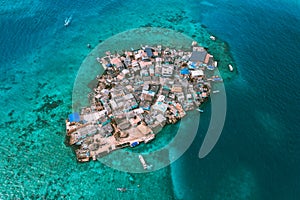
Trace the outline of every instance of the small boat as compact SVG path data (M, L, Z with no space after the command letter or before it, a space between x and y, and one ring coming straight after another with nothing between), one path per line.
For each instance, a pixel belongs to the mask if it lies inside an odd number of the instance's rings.
M65 27L69 26L69 23L70 25L72 18L72 14L71 16L66 18L64 22L64 26L67 26Z
M193 41L192 44L192 46L197 46L199 44L195 41Z
M218 63L216 60L214 63L215 68L216 66L217 68Z
M127 191L127 188L121 187L123 188L117 188L118 191L123 192Z
M219 93L221 91L217 90L215 90L213 91L214 95L215 93Z
M202 113L204 112L202 109L198 108L196 110Z
M220 82L224 80L223 79L219 77L215 77L211 79L213 80L212 81Z
M212 71L216 68L215 67L210 65L206 67L208 68L207 69Z
M98 57L95 59L100 63L102 64L102 62L100 58Z
M228 66L230 71L232 72L234 70L232 65L230 63Z
M214 41L215 40L217 39L212 35L211 34L210 39Z

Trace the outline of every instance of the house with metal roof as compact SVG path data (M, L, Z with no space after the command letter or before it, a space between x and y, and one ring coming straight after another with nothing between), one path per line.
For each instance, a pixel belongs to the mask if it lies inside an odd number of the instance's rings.
M204 63L207 53L206 51L193 51L189 60L192 62L199 62Z
M146 47L144 51L145 51L148 57L149 58L153 57L153 53L152 48L148 47Z
M173 65L163 65L162 68L162 76L167 77L171 77L173 75L173 71L174 69Z

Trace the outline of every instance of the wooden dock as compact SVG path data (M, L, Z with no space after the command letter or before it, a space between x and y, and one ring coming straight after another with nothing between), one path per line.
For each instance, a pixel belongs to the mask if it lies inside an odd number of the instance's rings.
M146 169L147 171L148 166L142 155L139 155L139 159L145 171Z

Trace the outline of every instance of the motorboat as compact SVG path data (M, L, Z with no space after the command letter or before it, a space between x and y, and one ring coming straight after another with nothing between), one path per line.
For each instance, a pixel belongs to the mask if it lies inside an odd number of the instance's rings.
M102 62L100 58L98 57L96 58L97 62L98 62L102 64Z
M230 64L229 63L228 67L231 72L234 70L232 65Z
M202 109L198 108L196 110L202 113L204 112Z
M121 187L122 188L117 188L118 191L123 192L127 191L127 188Z
M223 80L223 79L217 76L215 77L214 78L213 76L212 81L218 82L222 82Z
M215 40L217 39L212 35L211 34L210 39L214 41Z
M211 71L215 69L215 67L211 65L209 65L206 67L208 70L212 70Z
M71 16L66 18L64 22L64 26L67 26L65 27L69 26L70 22L71 24L72 18L72 14Z
M215 68L216 66L217 68L218 63L216 60L214 63Z

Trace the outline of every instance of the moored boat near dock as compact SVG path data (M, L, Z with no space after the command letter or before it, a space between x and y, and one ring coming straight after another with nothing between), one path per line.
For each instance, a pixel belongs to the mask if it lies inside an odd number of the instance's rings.
M216 60L214 63L214 67L217 67L218 66L218 62Z
M221 82L224 80L222 78L218 76L215 76L210 79L214 82Z
M209 65L206 67L208 70L212 70L211 71L215 69L215 67L211 65Z
M205 111L199 108L195 109L201 113L203 113Z

